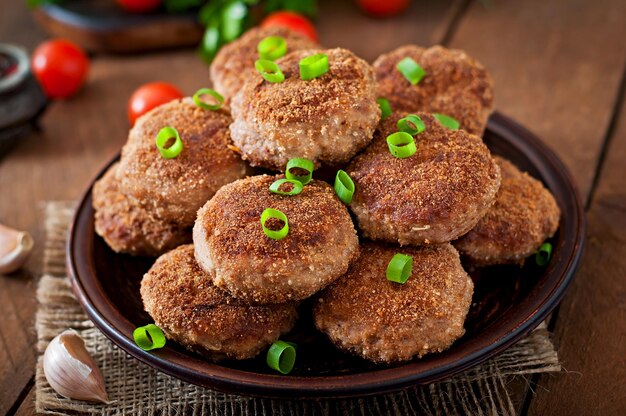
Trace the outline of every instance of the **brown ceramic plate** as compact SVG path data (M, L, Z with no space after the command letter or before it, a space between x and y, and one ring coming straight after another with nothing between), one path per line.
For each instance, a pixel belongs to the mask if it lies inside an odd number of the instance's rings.
M87 190L75 216L67 248L67 259L75 293L94 324L118 346L136 358L166 373L195 384L227 392L268 397L310 398L319 397L343 397L373 394L397 390L410 385L428 383L454 374L477 364L496 354L524 336L538 325L559 302L575 273L581 257L585 232L585 222L581 203L571 178L561 161L534 135L502 114L495 113L490 120L485 140L493 152L509 159L519 167L542 180L553 193L563 213L558 234L553 239L554 248L552 262L545 268L539 268L531 261L523 268L506 266L486 269L477 276L473 301L466 323L466 334L447 351L399 365L377 365L339 351L313 327L307 303L303 305L298 325L285 339L299 343L297 366L289 376L278 375L266 366L263 354L255 359L238 362L211 363L171 342L164 348L153 352L144 352L133 343L132 334L134 328L152 321L143 310L139 292L139 281L154 260L116 254L95 234L91 194L91 188Z

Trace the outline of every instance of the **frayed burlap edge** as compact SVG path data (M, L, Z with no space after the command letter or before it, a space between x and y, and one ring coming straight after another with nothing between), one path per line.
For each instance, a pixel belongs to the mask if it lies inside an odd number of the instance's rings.
M531 374L560 371L561 367L545 326L541 326L527 337L492 359L450 379L426 386L417 386L397 393L351 400L294 401L263 399L224 394L192 385L161 373L129 356L115 346L93 326L73 296L69 280L66 276L64 254L66 235L74 204L54 202L46 206L46 224L47 237L44 258L44 275L40 281L37 293L39 304L36 320L38 359L36 375L36 409L38 413L51 414L126 415L216 415L233 416L238 415L398 415L413 414L436 415L512 415L516 412L506 387L512 376L527 376ZM57 395L48 384L42 371L42 356L46 346L53 337L69 327L78 331L84 339L87 347L102 370L111 403L102 405L70 400Z

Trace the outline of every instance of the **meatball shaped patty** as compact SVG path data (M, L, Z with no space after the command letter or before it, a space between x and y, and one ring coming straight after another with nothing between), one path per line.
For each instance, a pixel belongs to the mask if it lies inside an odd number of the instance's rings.
M502 181L495 203L473 229L454 243L463 256L473 264L479 266L512 263L523 264L525 258L536 252L544 240L553 236L559 226L560 210L553 196L541 183L526 173L521 171L510 162L500 157L494 157L501 169Z
M160 219L143 207L138 205L119 190L116 174L118 167L117 163L109 168L102 178L95 183L93 189L93 205L95 212L95 229L97 234L103 237L110 248L117 252L146 256L157 256L181 244L191 242L191 227L182 228L174 221Z
M346 162L371 141L373 133L380 117L380 110L376 101L376 87L373 70L367 63L347 50L338 48L326 50L303 50L290 53L276 62L284 74L285 80L279 83L266 82L258 72L248 79L241 90L233 99L231 104L234 121L231 126L231 134L235 145L241 150L243 158L255 166L282 170L290 159L300 157L312 160L317 166L321 164L332 165ZM299 62L303 58L322 52L328 56L329 70L322 76L309 80L301 80Z
M225 186L198 212L198 218L193 230L193 236L198 264L211 276L216 285L226 289L234 296L243 300L261 303L273 303L302 299L310 296L347 271L349 264L358 256L358 241L352 221L346 208L336 196L331 186L323 182L314 180L305 186L300 194L293 196L280 196L269 191L270 184L281 177L263 175L240 180ZM276 240L266 236L259 219L266 208L275 208L287 216L289 230L286 237Z
M316 327L328 335L332 342L340 348L357 354L371 361L382 363L405 361L428 353L443 351L464 334L464 321L468 312L473 292L473 282L461 266L458 253L449 243L420 248L398 248L369 242L361 247L361 255L347 273L323 291L315 303L313 313ZM387 280L386 269L391 259L398 252L412 256L413 260L412 272L406 283L401 284Z
M350 208L356 216L363 235L372 239L409 244L443 243L456 239L472 229L493 203L500 184L500 172L488 149L480 138L461 130L450 130L442 126L431 114L417 113L425 125L425 130L414 137L417 152L408 158L397 158L390 153L386 140L387 135L397 130L396 123L402 116L394 113L382 122L371 145L348 166L347 171L354 181L356 188Z
M181 344L187 348L215 361L225 358L236 359L245 359L253 357L292 328L297 317L296 305L292 303L269 305L249 305L231 297L228 293L214 286L210 278L195 262L193 245L183 245L161 256L143 277L140 290L145 309L164 332L168 338Z
M482 136L489 116L493 110L493 82L486 69L463 51L449 49L439 46L424 48L408 44L379 57L374 63L378 85L378 95L390 101L393 110L411 112L421 111L448 115L459 121L461 128L473 134ZM405 58L411 58L424 69L425 75L416 85L412 85L395 66Z
M232 119L226 111L211 111L200 108L189 98L169 102L156 108L139 118L130 132L128 140L123 149L117 176L120 181L120 189L136 200L149 206L159 217L177 222L183 226L192 226L198 209L223 185L245 176L247 171L245 164L236 153L229 149L230 139L228 127ZM155 144L156 137L161 129L167 126L175 127L179 134L184 147L176 158L166 159L160 153Z
M254 71L254 63L259 57L257 47L260 41L269 36L280 36L286 40L288 52L305 49L317 48L317 44L302 35L287 28L279 27L270 27L266 28L254 27L246 32L239 38L227 44L220 49L211 64L210 75L214 88L226 98L232 98L241 88L250 71Z

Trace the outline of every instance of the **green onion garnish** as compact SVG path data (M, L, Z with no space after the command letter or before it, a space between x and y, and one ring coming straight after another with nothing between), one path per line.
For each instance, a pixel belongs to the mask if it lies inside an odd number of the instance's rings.
M407 281L412 271L412 264L413 260L411 256L405 255L400 253L396 253L390 261L386 270L386 274L387 280L403 284Z
M180 154L183 149L183 143L176 129L170 126L168 126L161 129L158 134L156 138L156 146L162 156L167 159L175 158ZM174 143L169 146L170 147L165 147L166 145L171 139L175 139Z
M269 60L273 61L283 56L287 53L287 44L286 40L282 37L278 36L268 36L259 42L257 48L259 55L261 59Z
M265 80L272 83L279 83L284 81L285 77L280 69L277 64L272 61L264 59L260 59L255 62L255 67Z
M551 243L543 243L539 248L535 256L535 260L536 264L540 266L544 266L548 264L550 260L552 251L552 247Z
M328 55L319 53L321 54L315 54L299 60L300 74L302 80L310 80L319 77L323 75L329 71L329 66Z
M133 332L133 337L135 342L141 349L147 351L162 348L166 344L166 340L165 336L163 332L157 325L153 324L149 324L144 326L136 328Z
M392 155L398 158L407 158L415 154L417 150L414 139L409 133L403 132L397 132L387 136L386 140L390 151Z
M287 374L292 371L295 363L296 353L295 344L279 340L273 343L267 352L266 361L269 367L283 374Z
M286 168L285 174L286 178L299 181L302 185L306 185L311 181L314 168L313 162L307 159L301 158L296 158L288 161ZM296 175L290 171L295 168L305 170L307 171L307 174L302 176Z
M422 78L426 75L426 72L416 61L409 57L406 57L399 62L396 67L411 84L414 85L418 84Z
M355 189L355 185L353 181L347 173L343 170L339 170L336 175L334 185L334 189L336 193L340 200L346 204L350 204L352 200Z
M276 194L283 195L288 195L290 196L299 194L303 189L302 183L297 180L289 179L281 179L272 183L269 188L270 191ZM281 191L280 188L284 183L289 183L293 185L291 190L287 191Z
M264 233L269 237L276 240L280 240L286 237L288 233L289 229L288 222L286 215L280 211L276 209L270 208L266 208L263 212L261 216L261 223ZM271 218L275 218L284 222L284 226L279 230L272 230L266 227L266 221Z
M379 98L376 100L381 110L381 120L383 120L387 118L392 112L392 110L390 104L388 100L384 98Z
M397 122L397 128L401 131L405 132L413 136L414 136L424 131L426 127L424 123L419 116L414 114L410 114L405 117L401 119Z
M455 130L459 129L460 125L460 123L455 119L449 116L443 114L435 113L432 115L438 120L441 125L451 130Z
M196 105L201 108L211 110L213 111L218 110L223 106L224 101L224 97L216 91L212 89L206 88L202 88L197 91L193 96L193 100ZM201 98L204 95L208 95L214 98L217 104L209 104L203 101Z

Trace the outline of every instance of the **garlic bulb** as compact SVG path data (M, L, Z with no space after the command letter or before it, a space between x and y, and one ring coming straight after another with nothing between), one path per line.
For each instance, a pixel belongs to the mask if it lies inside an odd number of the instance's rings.
M44 374L50 385L56 392L65 397L72 399L108 403L108 396L105 389L102 375L96 363L86 349L83 339L73 330L66 330L54 338L48 345L44 354L43 363Z
M20 268L24 263L32 250L34 243L32 238L29 233L15 230L0 224L0 274L5 274L10 273Z

